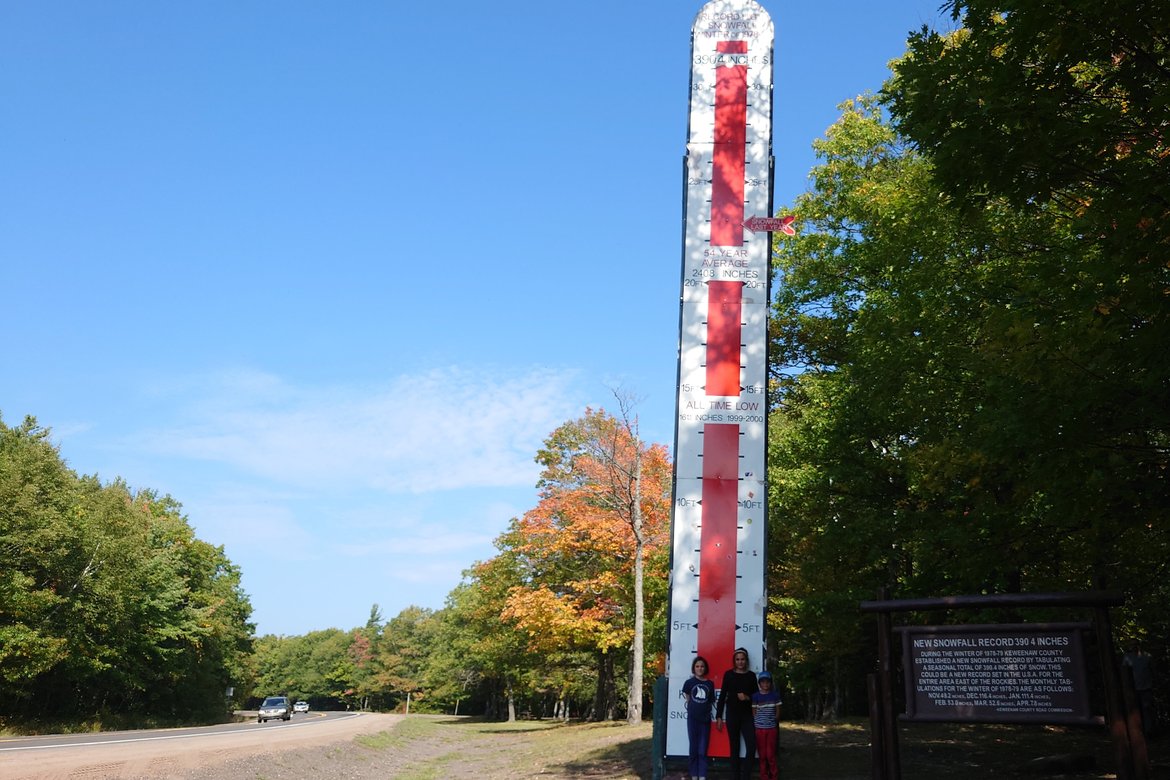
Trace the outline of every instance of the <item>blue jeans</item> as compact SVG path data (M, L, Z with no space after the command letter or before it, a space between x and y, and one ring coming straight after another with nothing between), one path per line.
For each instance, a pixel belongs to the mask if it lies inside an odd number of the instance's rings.
M706 778L708 767L708 752L710 736L710 721L704 721L688 718L687 723L689 746L689 763L690 777Z

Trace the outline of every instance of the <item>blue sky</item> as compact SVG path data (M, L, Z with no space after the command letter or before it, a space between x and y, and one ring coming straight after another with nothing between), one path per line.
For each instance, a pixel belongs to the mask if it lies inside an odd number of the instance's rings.
M614 387L636 395L643 438L670 445L673 435L690 25L701 4L662 0L569 2L223 1L188 3L6 0L0 4L0 340L0 414L9 426L35 415L74 470L173 495L202 539L221 546L241 569L260 635L362 625L376 602L388 618L410 604L439 609L467 566L493 555L492 539L536 501L534 455L545 435L589 406L612 408ZM806 186L814 141L835 120L839 102L880 86L911 29L949 25L934 0L824 0L814 3L763 2L776 24L775 116L776 204L790 203Z

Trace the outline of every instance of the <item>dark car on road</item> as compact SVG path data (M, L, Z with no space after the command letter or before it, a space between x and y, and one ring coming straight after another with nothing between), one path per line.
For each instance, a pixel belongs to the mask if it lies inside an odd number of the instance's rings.
M263 723L268 720L278 719L286 721L291 720L293 712L293 705L289 698L285 696L268 696L260 706L258 712L258 722Z

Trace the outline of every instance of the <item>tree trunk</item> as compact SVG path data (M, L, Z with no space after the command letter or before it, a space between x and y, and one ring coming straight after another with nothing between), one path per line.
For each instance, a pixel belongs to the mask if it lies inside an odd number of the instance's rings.
M590 720L599 721L612 720L615 715L615 685L612 656L607 652L598 652L598 666L597 685Z
M642 477L641 456L641 444L635 439L634 497L632 511L632 524L635 541L634 574L634 594L635 608L634 631L631 652L631 664L627 704L627 722L632 725L642 723L644 652L644 550L643 521L641 503L641 481Z

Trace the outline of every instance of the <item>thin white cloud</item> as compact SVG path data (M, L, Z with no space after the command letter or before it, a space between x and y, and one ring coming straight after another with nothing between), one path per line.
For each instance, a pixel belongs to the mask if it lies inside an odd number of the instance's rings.
M216 544L223 544L232 551L260 551L277 560L302 561L318 558L319 544L312 534L299 524L291 507L283 503L262 500L257 497L241 498L234 501L214 500L200 503L195 507L196 521L200 536Z
M269 374L246 372L217 377L182 392L195 394L183 423L145 433L135 445L160 456L215 462L272 481L310 490L372 488L391 493L424 493L458 488L530 486L538 473L532 458L545 437L562 422L580 414L584 403L572 386L572 373L535 368L519 374L490 374L451 368L395 378L377 387L298 387Z
M478 551L488 547L495 535L482 533L468 533L457 528L451 528L448 532L442 533L403 535L360 544L338 544L331 548L339 557L354 558L377 557L391 559L399 558L408 550L411 565L403 569L413 569L419 562L419 558L428 559L445 557L461 561L463 565L469 565L473 559L457 553L469 551Z
M145 405L168 410L164 421L117 443L116 451L133 454L140 469L150 467L151 484L162 484L179 499L201 538L224 547L229 557L240 566L261 632L299 630L363 620L370 602L381 603L390 615L412 603L438 607L468 567L495 554L491 541L535 500L539 468L533 459L546 436L595 402L577 373L537 368L510 372L448 368L392 378L376 384L305 385L270 373L247 371L180 378L170 377L140 390Z
M411 507L401 508L403 502L397 500L391 508L344 513L336 516L340 522L344 541L335 543L330 548L331 553L342 557L401 556L404 550L409 550L412 557L456 557L465 564L490 553L492 542L514 516L520 513L515 504L504 501L482 501L476 496L465 493L444 494L438 501L442 506Z
M446 597L462 578L462 572L471 566L474 561L451 558L430 558L414 566L388 570L386 574L388 580L406 586L424 586L422 590L412 591L418 595L426 594L427 599L440 607L443 600L435 597L441 592ZM446 590L440 590L433 587L434 583L442 583Z

